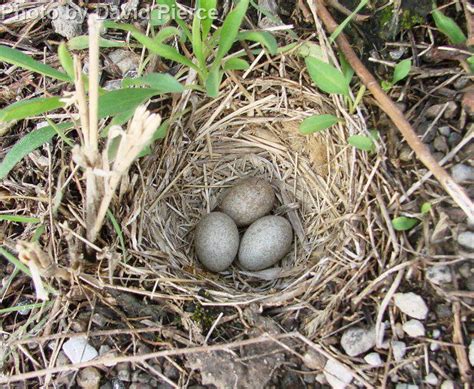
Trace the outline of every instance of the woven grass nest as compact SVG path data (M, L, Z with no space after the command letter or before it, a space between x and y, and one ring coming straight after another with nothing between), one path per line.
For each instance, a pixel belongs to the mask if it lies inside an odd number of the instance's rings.
M313 303L320 294L326 294L328 300L322 304L327 310L309 312L308 325L314 330L326 321L326 316L339 302L345 287L352 285L360 289L360 283L336 286L332 280L349 280L354 274L354 269L371 260L366 251L366 219L369 175L373 168L373 160L369 162L365 154L354 149L346 142L349 135L367 132L361 110L349 115L340 97L329 97L313 87L304 69L304 61L296 54L263 63L262 59L250 77L228 79L219 98L202 105L185 95L179 103L178 110L190 105L192 109L170 128L168 137L141 166L141 184L131 198L134 204L126 218L135 259L142 262L128 265L151 269L141 275L141 287L151 291L150 295L177 300L199 299L202 304L242 306L254 302L272 306ZM252 176L266 178L276 190L277 203L271 213L283 215L291 222L295 233L292 251L275 267L257 272L249 272L234 265L220 275L206 271L196 257L193 241L195 226L204 215L215 209L222 193L240 179ZM298 126L305 117L323 113L335 113L346 122L320 133L305 137L298 132ZM324 49L333 56L329 45Z

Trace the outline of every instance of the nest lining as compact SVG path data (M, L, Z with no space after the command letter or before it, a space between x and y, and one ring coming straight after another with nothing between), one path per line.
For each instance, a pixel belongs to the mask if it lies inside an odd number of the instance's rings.
M345 221L357 204L357 194L363 187L367 162L347 144L347 135L365 130L363 119L357 115L352 117L340 109L342 105L336 98L332 101L311 87L309 81L296 82L288 78L263 77L256 81L244 81L239 85L230 84L220 98L185 115L171 130L168 140L161 145L155 158L151 158L143 166L144 184L140 192L133 196L140 204L141 213L136 220L135 249L154 259L151 264L160 289L171 296L196 296L203 287L214 302L231 305L256 301L309 296L320 281L333 272L335 261L351 262L356 259L352 252L359 243ZM273 184L278 202L271 213L285 216L291 223L295 233L293 250L275 267L258 272L249 272L234 265L228 271L218 274L206 272L195 255L193 242L194 228L201 218L216 207L220 195L241 178L251 176L263 177ZM348 119L344 125L338 125L327 131L307 137L298 133L299 123L308 115L336 112ZM303 67L302 60L294 60L294 66Z

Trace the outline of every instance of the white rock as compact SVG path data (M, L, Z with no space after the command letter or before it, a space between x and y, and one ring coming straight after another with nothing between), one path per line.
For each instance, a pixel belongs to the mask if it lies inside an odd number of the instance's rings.
M108 55L110 59L121 71L122 75L126 75L131 72L136 72L139 66L140 59L134 52L127 50L122 49L118 49L113 51Z
M81 34L84 16L79 7L75 7L63 6L61 5L54 9L53 10L51 15L52 19L52 24L54 31L65 38L70 39Z
M400 341L392 341L392 351L394 359L396 362L400 362L403 358L406 352L406 345L404 342Z
M459 182L470 181L474 180L474 168L468 165L462 164L457 164L451 169L453 180L459 183Z
M474 232L468 231L466 231L458 235L457 241L460 245L465 247L471 250L474 250Z
M437 385L439 381L437 377L434 373L429 373L425 378L425 382L431 385L435 386Z
M407 293L396 293L394 296L394 300L395 304L402 312L411 317L422 320L426 318L428 313L428 308L423 298L412 292Z
M446 380L441 384L440 389L455 389L455 385L453 381L451 380Z
M328 382L325 375L322 373L316 375L316 381L322 385L324 385L328 383Z
M474 339L471 339L471 341L469 347L469 359L471 366L473 366L474 368Z
M425 335L425 330L424 326L419 320L413 319L408 321L403 324L403 330L411 337L420 337Z
M434 339L438 339L441 335L441 331L438 329L434 329L432 333L433 340Z
M67 341L63 344L62 349L66 355L73 364L77 363L89 361L93 359L98 356L97 350L88 343L86 337L73 337Z
M343 365L333 359L329 359L327 362L323 372L328 382L332 388L337 389L343 389L347 387L351 382L353 378L352 372L347 368Z
M353 357L361 354L369 350L375 346L376 342L375 326L368 329L357 327L351 327L344 332L341 339L341 345L344 350L346 354Z
M430 343L430 350L434 352L439 350L440 349L440 345L437 343Z
M396 385L395 389L418 389L419 387L418 385L412 384L400 383Z
M368 354L364 357L364 360L370 365L376 367L380 366L384 363L383 362L380 356L377 352L373 352Z
M451 272L449 267L445 265L434 265L436 266L432 266L427 269L426 274L427 278L433 283L437 285L446 284L451 282L452 281L452 277Z

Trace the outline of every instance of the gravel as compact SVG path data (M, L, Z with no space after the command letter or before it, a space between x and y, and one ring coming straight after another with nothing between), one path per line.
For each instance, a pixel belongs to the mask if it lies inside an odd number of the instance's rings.
M403 358L406 352L406 345L404 342L400 341L392 341L392 351L394 359L396 362L400 362Z
M333 359L329 359L327 362L323 372L328 382L332 388L339 389L343 389L352 382L353 376L351 371L343 365Z
M376 340L375 327L367 329L359 327L351 327L344 332L341 339L341 345L344 350L346 354L353 357L361 354L369 350L375 346Z
M454 180L458 183L464 182L467 181L473 181L474 179L474 168L468 165L464 164L458 164L454 166L453 166L451 170L451 173Z
M408 321L403 324L403 330L411 337L418 337L425 336L425 330L424 326L419 320L413 319Z
M469 361L472 367L473 366L474 368L474 339L471 339L471 341L469 347Z
M435 386L438 385L439 381L437 376L433 373L429 373L425 378L425 381L427 384Z
M426 275L428 279L429 280L433 283L437 285L447 284L452 282L452 277L451 272L449 267L445 265L436 265L429 267L426 271Z
M464 233L459 234L457 240L458 244L462 246L471 250L474 250L474 232L468 231L462 232Z
M75 363L86 362L91 360L98 356L98 353L96 349L88 343L86 337L73 337L67 341L63 344L62 349L71 362L75 364Z
M384 363L383 362L380 356L381 355L376 352L374 352L367 354L364 358L364 360L370 365L376 367L380 366Z
M396 293L394 296L394 300L395 304L402 312L411 317L422 320L426 319L428 312L428 308L425 302L422 297L412 292L407 293Z
M101 377L100 371L93 367L87 367L80 370L78 374L76 382L79 387L83 389L95 389L99 388L99 385Z

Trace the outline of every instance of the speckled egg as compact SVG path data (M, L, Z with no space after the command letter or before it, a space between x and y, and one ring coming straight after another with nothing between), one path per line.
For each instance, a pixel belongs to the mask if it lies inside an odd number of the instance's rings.
M284 218L280 216L273 216L269 215L261 218L249 226L242 238L238 255L240 264L245 268L252 271L262 270L275 264L287 254L291 248L293 237L293 232L290 223Z
M268 214L272 209L275 199L275 195L272 187L265 179L254 177L242 180L226 192L220 204L220 210L230 216L239 227L248 226L258 219Z
M219 212L212 212L203 217L197 226L195 232L195 247L197 255L200 261L207 269L215 272L219 272L228 268L236 257L239 246L239 235L237 227L234 221L226 214Z

